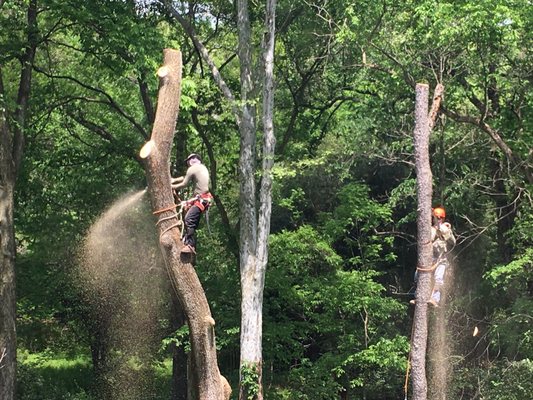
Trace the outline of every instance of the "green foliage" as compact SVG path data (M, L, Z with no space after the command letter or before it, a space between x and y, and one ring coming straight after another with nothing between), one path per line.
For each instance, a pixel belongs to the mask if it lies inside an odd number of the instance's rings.
M530 378L533 372L533 362L530 360L523 360L521 361L512 361L504 363L501 365L494 366L484 387L481 392L483 397L493 400L519 400L529 398L533 390L533 384Z
M189 328L187 324L185 324L177 330L170 335L166 337L161 340L161 346L160 351L163 355L167 352L170 345L173 344L177 347L183 346L186 352L190 352L189 333Z
M341 189L337 196L338 204L331 215L321 216L325 223L325 231L331 236L334 241L342 241L353 255L348 261L357 267L372 268L379 262L391 262L395 260L395 256L392 251L393 236L379 232L392 222L390 208L370 199L368 186L360 184L348 184Z
M451 393L452 396L468 396L473 399L478 400L484 399L497 400L516 400L527 399L531 397L532 385L530 377L533 372L533 365L532 361L528 359L519 361L504 360L480 366L476 368L466 368L456 371L457 377L459 384Z
M409 344L407 338L403 337L396 337L392 339L380 339L377 343L372 345L358 353L348 357L339 368L335 370L337 376L349 376L353 377L349 381L351 388L357 388L373 398L377 398L385 393L397 393L404 377L409 348Z
M513 291L514 293L519 292L523 292L528 289L527 284L533 280L533 248L528 248L522 256L506 265L500 266L496 266L485 274L485 278L495 287L501 289L505 292Z
M402 343L402 338L395 332L393 315L400 315L403 306L391 299L383 296L384 288L374 280L379 274L372 270L358 271L343 271L341 259L312 227L304 226L293 232L282 232L272 236L270 246L270 261L266 279L264 315L265 323L265 359L272 357L277 368L291 365L288 380L293 398L310 399L329 399L342 388L350 391L353 386L349 382L358 376L365 381L365 391L373 391L374 379L380 374L385 377L387 368L391 371L402 366L394 361L405 355L405 348L398 344L396 348L392 343ZM379 358L384 362L379 366L364 366L372 357ZM387 361L381 357L386 354L390 356ZM392 384L387 390L395 391ZM400 377L401 372L397 370L395 374ZM368 375L363 379L363 372Z
M530 293L533 280L533 249L530 248L520 257L506 265L494 267L485 274L485 278L499 295L501 301L491 320L492 342L493 348L501 348L506 356L516 358L533 358L533 331L531 327L533 316L530 311L533 305Z
M240 369L240 376L241 374L240 384L243 391L247 400L254 400L259 393L260 386L259 385L259 375L256 366L252 365L242 365Z
M526 201L523 206L518 211L515 223L512 229L508 233L509 243L515 250L517 254L524 254L523 258L527 257L531 258L531 247L533 247L533 237L531 234L531 228L533 225L533 213ZM528 193L532 192L528 189Z
M40 353L29 353L25 351L19 351L18 358L18 376L17 383L18 395L17 400L98 400L103 398L99 387L96 387L94 373L89 357L85 354L79 354L73 357L54 351L47 351ZM141 398L156 400L162 400L169 397L169 379L172 369L169 362L151 366L149 370L139 368L135 363L129 361L129 371L130 379L138 379L136 383L145 382L145 393L131 391L139 385L123 386L121 391L114 398L134 399ZM155 382L152 387L146 383L146 376L152 376Z
M531 308L533 305L531 298L525 297L518 297L509 308L497 310L492 316L491 337L492 337L491 344L493 349L501 351L505 356L515 358L513 359L533 358L533 331L532 327L533 319L533 315L531 315Z

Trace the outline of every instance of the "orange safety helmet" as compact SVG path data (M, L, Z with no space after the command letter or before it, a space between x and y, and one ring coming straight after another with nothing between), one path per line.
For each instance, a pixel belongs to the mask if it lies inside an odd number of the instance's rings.
M435 217L445 219L446 217L446 213L444 208L442 207L437 207L433 209L433 214Z

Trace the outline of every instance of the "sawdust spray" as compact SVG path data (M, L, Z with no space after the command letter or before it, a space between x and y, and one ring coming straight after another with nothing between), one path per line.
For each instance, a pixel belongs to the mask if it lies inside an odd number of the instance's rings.
M430 315L428 337L428 399L433 400L446 400L449 396L448 390L451 376L453 353L454 350L452 345L453 341L452 333L448 328L452 312L450 310L451 297L454 295L455 267L451 256L450 256L445 278L445 284L441 291L441 300L438 308L433 310Z
M102 399L150 399L153 395L154 378L152 364L160 342L159 322L167 291L162 259L156 241L156 226L143 190L124 195L104 212L89 229L80 252L80 277L83 290L89 309L92 339L92 355L95 370L100 378L96 389Z

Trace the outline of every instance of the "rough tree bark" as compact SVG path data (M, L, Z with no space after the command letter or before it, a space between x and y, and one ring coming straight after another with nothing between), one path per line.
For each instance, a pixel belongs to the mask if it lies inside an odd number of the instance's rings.
M12 400L16 398L16 291L15 262L16 252L15 231L13 215L14 209L14 192L19 168L23 155L25 139L24 132L31 87L32 70L37 46L37 0L32 0L28 3L27 14L27 41L25 50L21 59L21 71L15 109L10 112L7 100L2 77L2 66L0 66L0 353L2 360L0 367L0 400Z
M15 286L15 254L16 250L13 215L14 201L13 196L15 184L15 173L11 155L10 135L4 113L2 113L0 123L1 134L0 151L0 353L3 357L0 372L0 399L11 400L15 398L16 352L16 338L15 315L16 309Z
M229 398L228 383L220 374L217 362L214 327L215 322L211 315L210 309L203 289L193 266L193 258L189 255L181 254L182 243L171 186L171 179L169 167L170 154L179 107L181 88L181 54L178 50L164 49L164 64L158 71L160 83L157 108L151 138L140 152L145 161L146 173L154 214L158 217L159 242L169 276L184 311L189 327L189 337L191 345L191 356L193 380L196 384L194 388L199 400L221 400Z
M417 268L419 272L417 287L417 299L413 324L413 331L411 343L412 383L414 400L426 400L427 396L426 363L426 354L428 330L427 319L428 301L431 294L431 270L432 256L431 231L432 175L429 158L429 148L430 120L428 116L428 99L429 87L425 84L417 84L415 90L416 94L414 139L415 153L415 166L417 178L417 197L418 201L417 212L417 239L418 249Z

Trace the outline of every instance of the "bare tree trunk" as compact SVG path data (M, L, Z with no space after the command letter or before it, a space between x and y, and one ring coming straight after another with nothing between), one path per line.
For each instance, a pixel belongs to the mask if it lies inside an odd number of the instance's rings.
M240 135L239 175L240 179L240 251L241 283L244 283L243 292L247 286L243 280L252 282L255 268L255 252L257 241L256 199L255 168L255 155L256 138L255 131L256 127L255 116L256 112L252 93L254 89L251 68L251 49L250 26L247 0L238 0L237 5L238 12L239 42L238 50L241 70L240 76L241 80L241 100L242 104L241 115L242 119L239 125ZM241 346L243 337L247 334L241 330ZM241 348L241 352L253 350Z
M263 399L262 373L262 316L264 284L268 257L268 239L270 231L272 183L271 171L274 163L275 141L273 117L274 83L273 75L275 32L275 16L276 0L267 0L265 20L265 33L262 46L262 58L264 70L262 119L263 125L263 136L261 182L259 197L259 211L257 223L255 221L255 205L256 199L254 181L254 167L255 159L253 152L255 145L255 135L252 108L244 105L241 124L241 227L240 254L242 298L241 307L242 318L241 323L241 347L239 399L243 400L251 398L259 400ZM250 66L250 37L247 0L238 0L239 18L239 54L241 61L241 73L242 95L248 97L253 90ZM252 380L253 384L243 384Z
M0 353L3 357L0 366L0 399L11 400L15 398L16 352L16 332L15 319L16 309L15 286L15 254L16 250L14 228L13 212L14 202L13 196L16 174L12 153L13 149L12 140L4 104L0 102ZM4 94L0 71L0 95Z
M13 168L10 168L9 159L2 154L0 161L0 354L4 355L0 367L0 398L7 400L15 399L16 353L16 328L15 324L16 318L15 275L15 256L16 248L15 243L13 213L13 197L14 185ZM2 143L7 135L4 122L2 123ZM5 153L3 143L0 153Z
M427 396L426 363L426 352L428 332L427 325L427 302L431 294L432 253L431 236L432 175L429 160L429 142L428 99L429 89L427 84L416 84L416 90L414 142L415 148L415 165L417 177L417 191L418 205L417 209L418 251L417 268L419 272L417 287L417 300L415 310L411 353L412 369L413 400L426 400Z
M25 138L24 132L31 86L32 71L37 45L37 0L32 0L28 3L27 16L27 42L23 57L21 59L22 64L15 110L10 116L3 83L2 69L0 65L0 354L1 358L0 367L0 400L12 400L16 398L16 292L16 277L15 270L16 248L14 218L14 192L19 168L23 155ZM16 122L11 126L10 121ZM4 4L2 0L0 7Z
M241 97L242 105L240 127L240 149L239 166L240 188L240 250L241 304L240 363L239 399L262 398L261 378L262 374L262 299L261 274L256 256L257 238L256 192L255 171L256 123L255 118L256 112L253 96L254 91L251 64L251 32L247 0L237 0L238 22L238 52L240 63Z
M159 240L162 253L170 279L182 306L188 322L192 362L195 367L193 373L193 381L197 383L198 400L221 400L225 399L223 382L228 383L220 375L217 363L214 328L214 323L205 294L192 263L192 256L181 254L182 245L177 219L176 208L172 194L169 164L170 154L179 107L181 88L181 54L178 50L164 49L164 65L158 71L160 84L157 109L151 139L141 150L141 154L145 160L147 177L154 214L158 216Z

